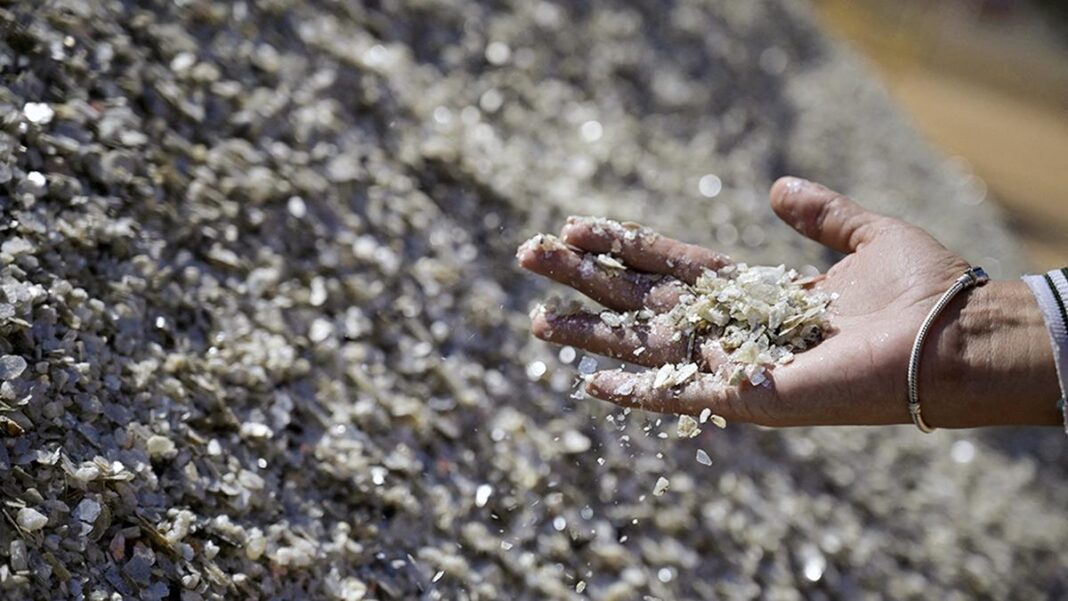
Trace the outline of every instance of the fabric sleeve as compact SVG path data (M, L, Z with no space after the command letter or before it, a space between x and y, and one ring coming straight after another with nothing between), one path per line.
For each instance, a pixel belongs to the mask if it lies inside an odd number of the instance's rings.
M1068 307L1068 267L1058 270L1053 270L1041 275L1026 275L1022 278L1034 294L1037 300L1050 336L1057 373L1061 391L1061 399L1057 402L1064 418L1066 434L1068 431L1068 405L1065 400L1068 393Z

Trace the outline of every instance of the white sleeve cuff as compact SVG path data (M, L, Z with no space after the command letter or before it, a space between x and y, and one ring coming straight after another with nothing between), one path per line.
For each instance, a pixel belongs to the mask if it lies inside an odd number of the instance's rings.
M1065 428L1068 433L1068 405L1065 401L1068 396L1068 281L1067 268L1062 270L1053 270L1041 275L1026 275L1022 278L1034 294L1037 300L1049 333L1062 396L1058 403L1064 417Z

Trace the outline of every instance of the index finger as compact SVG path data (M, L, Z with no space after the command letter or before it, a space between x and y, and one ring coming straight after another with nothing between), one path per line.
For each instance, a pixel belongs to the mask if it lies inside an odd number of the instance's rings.
M571 216L562 230L561 237L565 242L590 252L599 253L611 253L621 257L628 266L646 272L671 275L692 285L706 269L715 270L734 263L728 256L703 247L682 242L659 234L649 228L636 224L619 222L602 218Z

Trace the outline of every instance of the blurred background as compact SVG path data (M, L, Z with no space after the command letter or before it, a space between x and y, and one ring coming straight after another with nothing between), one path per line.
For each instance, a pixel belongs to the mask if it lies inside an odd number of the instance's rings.
M964 162L977 177L975 186L988 191L987 200L1002 205L1009 224L1016 231L1034 268L1048 269L1068 265L1068 34L1068 3L1031 0L907 0L887 3L874 0L818 0L815 5L829 32L865 56L921 132L944 151Z

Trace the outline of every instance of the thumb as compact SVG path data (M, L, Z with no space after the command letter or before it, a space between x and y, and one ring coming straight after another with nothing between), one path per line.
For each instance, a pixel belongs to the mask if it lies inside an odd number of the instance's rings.
M780 218L800 233L826 246L843 253L851 253L874 238L879 228L872 227L887 218L868 211L847 197L819 184L795 177L782 177L776 181L771 190L770 197L772 208Z

